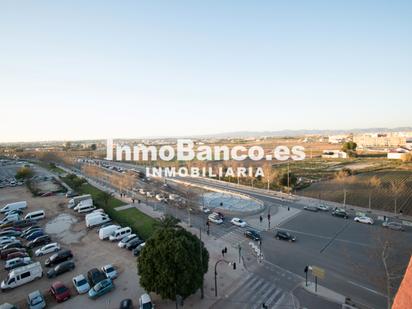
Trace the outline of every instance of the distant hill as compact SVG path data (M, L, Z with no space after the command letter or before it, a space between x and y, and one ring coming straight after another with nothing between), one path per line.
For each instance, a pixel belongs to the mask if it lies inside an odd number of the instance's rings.
M222 133L206 135L197 136L195 137L220 138L261 137L265 136L268 137L302 136L307 135L335 135L339 134L362 133L387 132L412 131L412 127L398 127L396 128L367 128L359 129L361 128L346 130L291 130L269 131L242 131Z

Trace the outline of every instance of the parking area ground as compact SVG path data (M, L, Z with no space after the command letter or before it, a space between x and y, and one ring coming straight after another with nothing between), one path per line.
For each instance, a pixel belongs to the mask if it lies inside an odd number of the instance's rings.
M49 279L45 277L9 291L1 292L1 301L17 304L22 308L27 308L25 302L27 294L35 290L39 290L47 295L52 282L59 280L71 287L73 298L66 302L58 305L59 308L74 308L78 307L93 308L117 308L121 300L125 298L132 298L136 304L139 296L145 291L139 287L136 266L136 258L127 250L118 248L116 243L99 240L96 229L86 230L83 216L77 215L67 208L67 199L64 195L47 197L33 197L24 185L20 187L4 188L0 190L0 205L4 205L10 202L26 200L28 204L28 211L44 209L47 217L40 222L50 234L52 240L60 243L62 247L72 250L76 267L73 271L61 275L54 279ZM118 269L119 276L115 281L115 290L95 301L88 299L87 295L75 296L76 294L71 283L71 279L78 274L86 275L87 271L95 267L100 267L110 263ZM55 228L59 223L59 218L63 214L70 215L75 222L64 232ZM42 263L43 271L47 272L48 268L44 267L46 256L41 258L33 257L33 259ZM3 268L4 260L1 266L0 277L2 281L8 274ZM48 307L52 307L57 304L48 295L47 299Z

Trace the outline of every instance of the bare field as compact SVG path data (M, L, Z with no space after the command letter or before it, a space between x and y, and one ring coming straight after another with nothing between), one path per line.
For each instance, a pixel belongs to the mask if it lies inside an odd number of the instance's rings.
M395 212L395 198L396 202L397 214L400 210L406 215L412 215L412 171L402 170L388 170L386 171L377 171L364 173L348 177L342 180L335 179L327 181L318 182L303 190L298 192L298 194L310 197L323 199L336 202L343 202L344 198L344 189L347 193L346 198L346 204L364 207L369 207L369 196L371 193L371 205L373 209L377 209ZM375 187L368 186L368 181L374 176L380 180L380 185Z

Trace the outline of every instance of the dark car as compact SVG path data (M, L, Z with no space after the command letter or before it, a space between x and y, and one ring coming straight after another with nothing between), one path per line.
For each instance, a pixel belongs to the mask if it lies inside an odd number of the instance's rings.
M10 253L5 257L6 261L11 259L18 258L22 258L27 257L29 256L27 252L25 251L18 251L16 252Z
M44 235L44 231L41 229L37 230L36 230L32 232L25 237L26 240L30 241L35 239L39 237Z
M276 233L275 238L279 240L286 240L290 242L292 242L296 241L296 237L295 237L288 232L279 230Z
M96 268L93 268L87 272L87 276L90 286L92 287L94 286L101 281L106 279L106 277L104 273L100 270Z
M9 254L16 252L26 252L26 249L24 248L11 248L3 250L2 250L0 254L1 254L0 257L2 259L6 259Z
M24 220L19 220L14 222L13 225L14 227L18 227L23 228L35 225L37 222L37 220L29 219L22 219Z
M315 206L304 206L304 210L315 212L318 212L319 209Z
M127 250L132 250L142 243L144 242L144 241L138 238L136 238L127 243L125 248L129 249Z
M347 212L345 210L341 209L336 209L332 211L332 216L341 217L347 219L349 218L349 216Z
M27 243L26 247L30 248L30 249L47 244L51 242L51 239L49 235L43 235Z
M62 302L70 298L70 290L62 283L58 281L53 283L50 290L51 294L53 295L57 302Z
M20 236L20 237L24 237L23 238L28 235L35 231L40 230L42 230L42 228L38 226L33 226L28 228L24 230L23 230Z
M261 236L260 235L257 231L249 229L244 232L244 234L246 237L251 239L257 241L261 240Z
M133 309L133 303L131 299L125 299L123 300L122 300L120 304L119 309Z
M5 231L1 231L0 233L0 237L6 236L10 236L19 237L21 234L21 232L16 230L7 230Z
M45 266L47 267L51 267L58 264L66 261L74 257L71 251L72 250L63 250L54 254L48 258L45 262Z
M8 244L4 245L1 249L2 251L7 249L14 248L24 248L24 247L20 241L16 240L17 241L14 241Z
M47 273L47 277L49 278L53 278L57 276L66 272L71 271L75 268L75 263L71 261L66 261L59 264L52 269L50 269Z

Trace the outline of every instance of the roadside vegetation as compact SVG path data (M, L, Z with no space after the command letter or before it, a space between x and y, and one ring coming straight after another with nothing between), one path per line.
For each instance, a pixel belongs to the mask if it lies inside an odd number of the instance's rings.
M125 209L127 210L116 211L115 208L120 206L124 206L125 203L117 199L110 194L99 189L91 185L83 178L78 177L72 173L64 177L61 177L63 181L81 195L86 194L91 194L95 205L100 208L104 209L107 214L115 221L122 225L131 227L133 231L144 239L148 239L153 233L157 221L154 219L141 212L135 208Z

